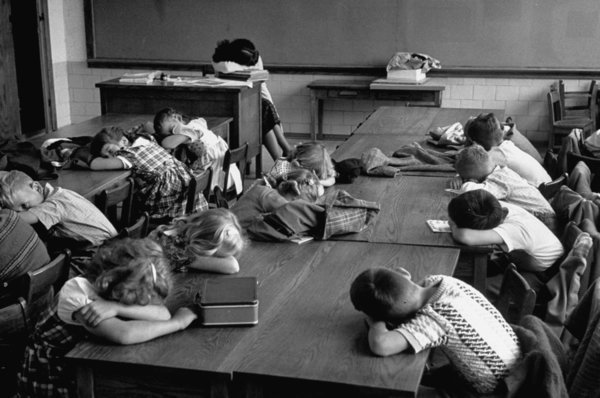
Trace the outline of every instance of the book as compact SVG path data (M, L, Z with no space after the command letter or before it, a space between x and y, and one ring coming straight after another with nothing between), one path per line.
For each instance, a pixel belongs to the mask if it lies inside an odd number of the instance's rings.
M161 71L153 71L151 72L127 73L121 76L119 80L120 83L133 83L148 84L152 83L154 79L160 76Z
M252 81L264 81L268 80L269 76L269 72L266 70L250 69L248 70L243 70L229 73L217 72L216 77L223 79L231 80Z
M373 80L370 84L370 89L384 89L382 90L388 89L393 90L398 88L398 86L407 85L417 85L424 84L429 78L425 78L417 82L408 80L400 79L393 79L381 78Z
M299 245L302 244L306 243L310 241L314 240L314 238L310 236L304 236L302 237L298 237L290 239L290 241Z
M258 323L258 304L257 287L258 285L256 277L220 277L205 280L203 288L196 299L196 303L200 309L201 323L206 326L247 325L254 325Z
M451 229L448 221L446 220L427 220L426 222L429 227L432 231L432 232L439 233L450 233Z
M404 81L412 83L417 83L423 81L426 77L426 73L423 72L422 69L407 70L397 69L392 69L387 72L387 80L397 80Z

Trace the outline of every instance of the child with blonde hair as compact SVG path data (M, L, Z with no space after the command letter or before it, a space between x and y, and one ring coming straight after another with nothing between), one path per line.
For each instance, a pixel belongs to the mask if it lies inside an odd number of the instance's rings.
M131 169L136 183L136 201L139 205L139 210L148 212L153 219L158 220L170 219L184 214L187 202L187 190L193 175L187 167L161 147L151 135L145 134L126 135L120 127L110 127L102 130L94 137L91 143L91 154L95 157L90 164L91 170L102 170ZM208 205L203 195L199 193L193 211L207 209Z
M336 172L333 163L325 146L317 142L310 142L297 145L292 153L286 158L281 158L277 160L268 174L269 177L277 179L285 175L294 169L303 168L314 172L317 176L324 187L328 187L335 184Z
M149 239L126 239L113 241L99 248L87 270L86 275L68 280L60 291L54 304L38 324L25 353L24 362L19 377L20 397L52 396L77 397L74 371L66 365L64 357L76 344L91 334L117 344L136 344L184 329L198 316L188 308L181 308L172 315L162 302L168 294L171 284L167 261L160 246Z
M41 223L45 229L49 231L49 237L73 242L76 246L65 244L73 249L90 244L98 245L118 234L115 228L100 210L86 199L74 191L41 183L34 180L22 171L13 170L0 174L0 206L18 212L21 219L30 224Z
M239 272L239 264L237 258L241 253L245 244L240 225L235 215L226 209L216 208L175 219L170 225L164 225L159 227L148 236L160 243L175 269L180 270L191 268L203 271L231 274Z

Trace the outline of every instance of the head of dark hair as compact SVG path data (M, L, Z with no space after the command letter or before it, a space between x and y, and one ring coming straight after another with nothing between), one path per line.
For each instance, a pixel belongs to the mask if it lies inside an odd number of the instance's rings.
M492 194L487 191L481 189L466 192L452 199L448 205L448 213L451 220L460 228L468 228L478 230L486 230L494 228L501 224L505 218L508 212Z
M167 297L170 286L170 273L168 269L168 262L159 244L149 239L126 239L112 240L101 246L93 257L88 267L86 276L95 286L100 296L106 299L123 303L129 305L145 305L156 300L161 300Z
M398 303L402 302L406 296L412 294L410 281L396 272L385 268L370 268L358 275L352 283L350 289L350 295L351 301L355 308L360 311L377 320L388 320L392 312L398 307Z
M111 143L117 143L125 136L122 128L114 126L104 128L98 133L94 136L90 144L90 152L93 157L97 157L101 156L102 149L106 144Z
M467 122L465 126L465 135L472 141L479 144L488 152L492 147L497 146L501 143L504 135L499 121L492 112L486 114L482 113Z
M226 40L219 41L212 57L213 62L219 62L228 61L237 63L246 66L254 66L258 61L259 53L252 42L247 39L240 38L232 41Z
M162 128L164 123L176 115L178 115L177 111L171 107L162 109L156 113L153 121L154 133L161 138L165 134L162 134Z

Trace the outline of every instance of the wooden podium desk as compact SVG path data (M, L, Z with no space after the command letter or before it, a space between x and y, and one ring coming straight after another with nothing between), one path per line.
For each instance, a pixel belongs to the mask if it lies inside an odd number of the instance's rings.
M149 84L119 83L118 78L95 84L100 89L101 107L102 114L115 113L154 114L163 108L170 107L187 115L200 116L232 117L229 146L234 149L248 142L248 158L256 157L256 173L258 179L262 170L261 152L262 148L260 83L250 87L210 86L174 86L171 82L155 81Z
M444 86L434 85L427 83L418 85L414 84L399 84L392 89L371 89L370 84L372 80L315 80L307 86L311 91L311 106L310 110L311 120L311 139L315 139L322 136L323 101L329 99L368 100L404 101L407 106L441 107L442 99L441 95L445 88Z

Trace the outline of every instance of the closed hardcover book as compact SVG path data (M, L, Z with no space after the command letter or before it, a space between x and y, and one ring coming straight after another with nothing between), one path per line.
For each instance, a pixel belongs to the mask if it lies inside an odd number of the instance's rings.
M258 323L258 312L257 279L254 277L221 277L219 278L209 279L205 280L203 290L198 305L200 309L201 317L201 323L206 326L247 325L254 325Z
M263 81L268 80L269 76L269 72L266 70L261 70L255 69L257 70L245 70L227 73L217 72L216 77L223 79L235 80L250 81Z

